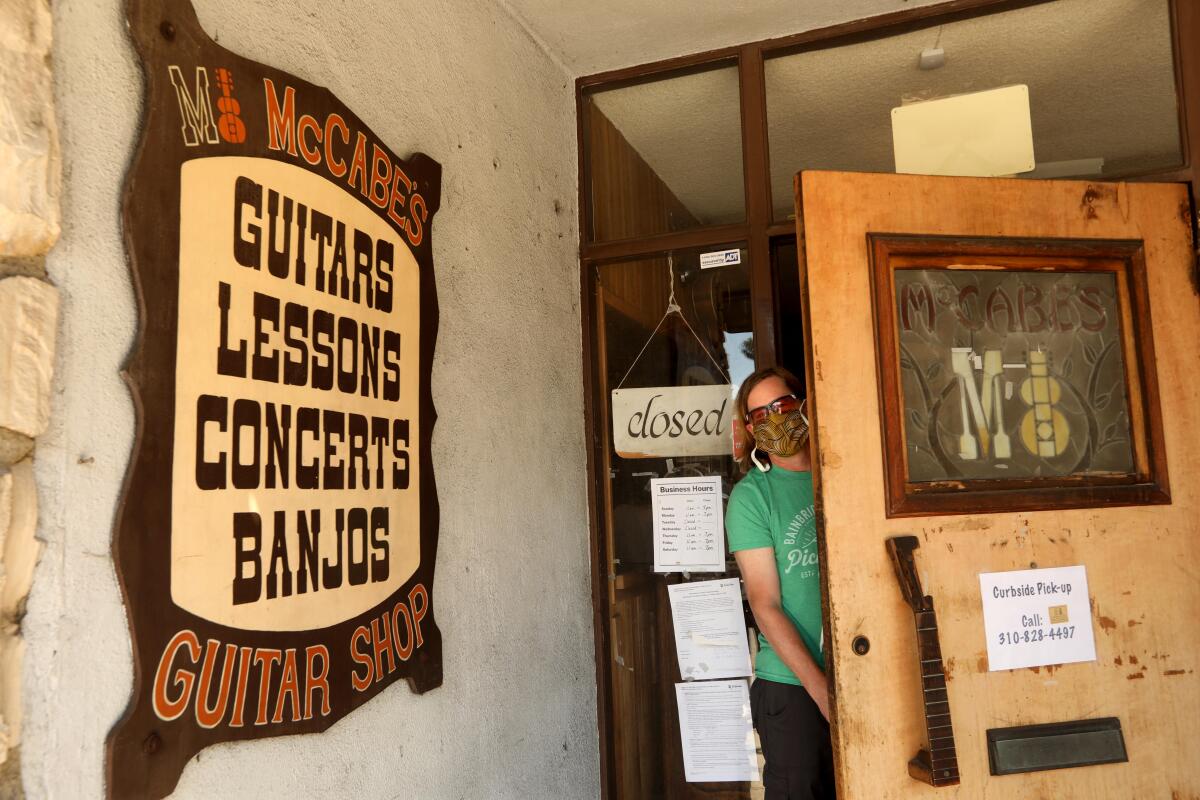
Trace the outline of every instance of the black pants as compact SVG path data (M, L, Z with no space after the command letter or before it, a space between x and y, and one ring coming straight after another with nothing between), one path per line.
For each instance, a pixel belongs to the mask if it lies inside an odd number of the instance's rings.
M750 692L753 724L758 733L765 760L763 780L766 800L831 800L836 798L829 725L804 687L760 679L753 681Z

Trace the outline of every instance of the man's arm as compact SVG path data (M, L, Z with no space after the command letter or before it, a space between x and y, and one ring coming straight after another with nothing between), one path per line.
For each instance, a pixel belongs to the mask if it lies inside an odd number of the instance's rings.
M745 583L750 606L760 630L784 664L796 675L815 702L825 718L829 718L829 702L826 676L809 652L795 626L782 609L779 578L773 547L764 547L739 551L734 554Z

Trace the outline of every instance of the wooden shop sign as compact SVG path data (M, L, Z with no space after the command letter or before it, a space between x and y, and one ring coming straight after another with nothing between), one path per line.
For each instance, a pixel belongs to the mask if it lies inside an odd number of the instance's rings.
M126 369L141 421L114 536L114 555L127 606L136 666L133 698L108 738L108 796L162 798L174 788L184 764L203 747L220 741L322 731L401 677L419 694L442 683L441 637L434 620L433 580L438 528L438 506L429 446L435 416L429 381L438 317L430 242L431 222L439 204L441 167L424 154L401 159L328 90L221 49L202 30L188 0L130 0L128 22L145 69L146 117L123 197L123 224L141 309L140 339Z

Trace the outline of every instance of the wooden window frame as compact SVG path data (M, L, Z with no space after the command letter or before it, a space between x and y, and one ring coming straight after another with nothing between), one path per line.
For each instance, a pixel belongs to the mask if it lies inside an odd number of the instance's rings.
M796 235L800 223L773 221L766 111L765 60L770 57L885 38L902 33L1055 1L1051 0L951 0L933 5L902 10L790 35L583 76L576 80L580 253L581 326L587 456L593 614L602 799L609 799L615 782L615 767L609 747L612 726L611 713L607 586L610 576L602 537L605 510L600 507L600 481L608 477L597 473L604 439L599 435L595 391L599 381L595 359L596 300L591 273L599 263L735 241L746 241L751 264L752 328L757 365L777 364L779 344L770 253L772 239ZM590 178L585 139L585 100L590 91L640 83L680 73L718 66L720 62L732 62L738 68L746 216L744 222L614 241L590 242L591 218ZM1183 46L1185 42L1200 42L1200 3L1189 0L1169 0L1181 140L1182 166L1168 171L1127 177L1136 180L1188 183L1192 197L1193 242L1200 242L1194 203L1200 195L1200 93L1200 48ZM1200 292L1200 249L1192 279Z
M1125 505L1170 503L1166 456L1161 417L1143 242L1134 240L989 238L872 233L868 237L873 297L875 343L888 517L969 514ZM990 269L1055 273L1110 273L1118 286L1118 339L1121 343L1134 465L1127 474L1099 476L1078 474L1037 478L946 479L938 481L910 482L896 310L895 272L912 268L954 270Z

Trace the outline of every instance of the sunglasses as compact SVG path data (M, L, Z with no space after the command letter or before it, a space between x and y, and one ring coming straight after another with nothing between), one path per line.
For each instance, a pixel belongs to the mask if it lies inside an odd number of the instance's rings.
M746 420L753 424L766 419L771 414L785 414L800 408L803 403L793 394L787 394L776 399L765 405L749 409L746 415Z

